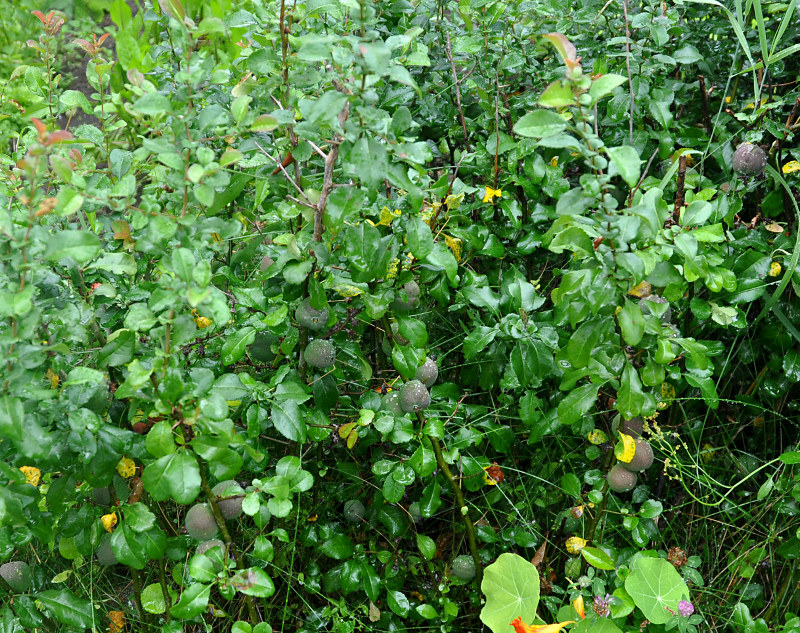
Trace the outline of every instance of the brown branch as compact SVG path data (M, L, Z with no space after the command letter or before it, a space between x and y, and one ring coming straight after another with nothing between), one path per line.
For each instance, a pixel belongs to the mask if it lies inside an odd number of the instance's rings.
M445 33L446 40L445 53L450 65L453 77L456 96L456 104L463 132L466 151L471 153L471 149L468 138L468 133L461 101L460 82L457 76L455 65L452 55L449 33Z
M341 139L340 134L335 134L332 140L330 148L326 156L322 189L318 203L314 212L314 229L313 238L315 242L320 242L322 238L324 213L328 198L330 193L333 188L333 171L338 156ZM343 128L349 114L349 101L347 101L344 107L338 116L339 124Z

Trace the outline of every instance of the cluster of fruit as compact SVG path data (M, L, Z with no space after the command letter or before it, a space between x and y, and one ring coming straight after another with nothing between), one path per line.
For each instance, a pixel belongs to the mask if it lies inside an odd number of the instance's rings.
M611 490L618 493L630 492L637 484L637 474L645 470L651 466L654 460L653 450L649 443L641 437L643 426L642 419L637 417L620 423L619 431L634 438L635 450L633 457L629 462L618 461L607 474L608 485Z

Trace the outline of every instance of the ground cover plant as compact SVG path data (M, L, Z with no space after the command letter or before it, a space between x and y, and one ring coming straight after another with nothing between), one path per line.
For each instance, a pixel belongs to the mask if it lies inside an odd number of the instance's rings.
M272 631L626 631L800 631L800 411L800 286L798 230L800 31L795 2L420 0L212 0L5 2L0 80L0 623L3 631L126 631L266 633Z

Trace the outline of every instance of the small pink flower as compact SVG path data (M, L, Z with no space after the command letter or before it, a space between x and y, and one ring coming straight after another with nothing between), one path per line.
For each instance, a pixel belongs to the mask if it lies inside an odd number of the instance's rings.
M695 609L693 604L691 602L684 600L680 600L678 607L678 611L681 616L687 617L693 614Z

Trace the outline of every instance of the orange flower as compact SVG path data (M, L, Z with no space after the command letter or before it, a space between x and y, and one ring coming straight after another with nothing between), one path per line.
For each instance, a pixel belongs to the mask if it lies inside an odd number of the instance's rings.
M547 625L543 625L531 626L522 621L521 617L518 617L509 624L515 629L516 633L558 633L565 626L569 624L574 624L574 621L568 621Z

